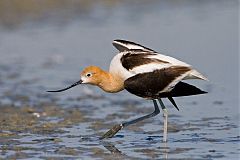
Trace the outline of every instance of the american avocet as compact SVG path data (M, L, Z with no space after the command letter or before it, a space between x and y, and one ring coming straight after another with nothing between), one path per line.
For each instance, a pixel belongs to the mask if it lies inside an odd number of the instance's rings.
M80 84L88 84L95 85L107 92L113 93L121 91L125 89L129 92L133 94L153 101L154 107L154 112L136 119L116 125L102 136L102 138L111 138L120 130L125 127L148 118L155 116L160 113L157 101L159 102L163 111L164 119L164 128L163 141L167 141L167 123L168 115L167 110L162 101L161 98L168 98L173 105L179 110L173 98L174 97L195 95L200 94L204 94L205 92L192 85L182 82L182 80L189 79L197 79L208 80L203 75L194 69L188 64L171 57L160 54L153 50L136 43L124 40L114 40L113 45L120 51L112 60L110 65L109 72L103 70L95 66L86 67L81 73L80 80L68 87L63 89L50 91L47 92L59 92L64 91Z

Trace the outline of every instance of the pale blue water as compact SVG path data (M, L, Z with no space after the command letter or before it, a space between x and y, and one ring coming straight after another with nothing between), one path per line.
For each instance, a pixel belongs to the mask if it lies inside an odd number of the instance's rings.
M238 1L214 1L152 1L147 4L143 3L131 3L123 2L110 8L99 4L94 7L90 13L67 21L67 25L59 23L54 18L50 21L32 22L27 21L14 30L0 29L0 65L9 67L11 72L16 72L20 74L17 81L5 81L9 78L4 77L7 73L3 66L0 71L2 84L0 93L1 97L6 90L25 95L29 95L33 105L50 99L39 98L38 93L45 94L46 89L61 88L78 80L81 69L92 64L99 66L107 70L112 57L116 54L117 50L111 45L113 39L125 39L135 41L155 50L180 59L191 64L198 70L209 78L210 82L190 81L210 93L206 95L181 98L175 98L180 110L178 113L167 101L165 101L169 107L169 124L180 129L176 132L169 132L167 145L162 143L162 115L143 122L134 129L125 129L119 132L115 138L104 141L97 140L99 132L103 132L115 124L127 119L131 119L150 112L153 108L151 102L140 99L124 91L120 93L111 95L91 86L80 86L66 92L50 95L56 98L59 105L64 108L75 106L83 107L79 109L87 114L91 121L63 129L68 132L47 136L37 135L25 133L25 138L17 139L24 147L29 145L37 150L26 150L30 157L38 159L52 158L75 159L79 158L84 159L152 159L239 159L239 44L239 6ZM56 149L68 147L78 150L76 155L59 154ZM98 119L109 125L108 128L95 129L91 127ZM41 143L36 140L52 138L51 136L61 138L61 143L55 143L47 140ZM75 98L90 95L101 96L105 97L96 100L87 98L80 101ZM7 104L11 103L21 106L20 102L10 100L2 97L0 104ZM105 122L106 117L115 113L119 113L126 118L116 116L109 122ZM0 155L0 159L16 153L10 150L5 154ZM25 80L29 80L30 84L26 86L16 83Z

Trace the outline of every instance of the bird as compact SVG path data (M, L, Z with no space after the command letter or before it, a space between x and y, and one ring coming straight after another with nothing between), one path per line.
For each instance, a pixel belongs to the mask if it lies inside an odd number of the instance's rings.
M193 85L187 83L183 80L193 79L208 80L208 79L190 65L177 59L155 51L140 44L130 41L119 39L115 39L112 43L115 48L119 51L111 60L109 70L105 71L99 67L91 65L83 69L83 70L80 74L80 80L65 88L57 90L50 90L47 92L61 92L81 84L88 84L100 87L104 92L114 93L126 90L130 93L147 100L152 100L154 108L154 112L141 117L115 125L103 135L102 135L100 139L111 138L120 130L128 126L151 117L157 116L160 112L158 103L159 103L163 112L164 121L163 128L163 142L167 141L168 112L161 98L167 98L178 111L179 109L173 97L189 96L208 93L200 89Z

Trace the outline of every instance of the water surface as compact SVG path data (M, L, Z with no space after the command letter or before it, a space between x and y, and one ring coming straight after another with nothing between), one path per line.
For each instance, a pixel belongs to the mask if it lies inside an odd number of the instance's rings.
M143 1L104 3L91 3L86 6L77 4L59 5L54 10L40 11L34 18L31 13L22 12L23 16L30 17L22 19L19 15L19 21L14 20L1 21L0 26L0 108L1 112L0 119L0 158L49 159L91 159L232 159L239 159L239 62L238 1L151 1L147 3ZM210 82L194 81L189 82L210 93L206 95L196 96L175 99L181 111L176 111L167 100L164 100L169 112L169 134L167 143L162 143L162 133L163 117L160 115L120 131L114 138L101 141L97 139L114 124L152 112L153 108L152 102L133 96L125 91L115 94L104 93L99 89L92 86L79 86L65 92L53 94L45 93L49 89L60 88L78 80L81 69L92 64L99 66L107 70L112 57L118 52L110 43L115 39L125 39L135 41L155 50L180 59L191 64L198 70L209 78Z

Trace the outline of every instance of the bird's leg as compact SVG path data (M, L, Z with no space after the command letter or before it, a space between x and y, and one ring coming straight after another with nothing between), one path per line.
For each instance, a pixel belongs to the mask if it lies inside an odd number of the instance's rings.
M161 99L159 98L158 100L160 104L163 111L164 121L164 126L163 130L164 128L163 138L163 142L166 142L167 140L167 136L168 122L168 113L166 108Z
M154 111L153 112L149 114L133 120L128 122L126 122L122 124L124 128L125 127L126 127L130 125L138 122L148 118L153 117L160 113L159 106L158 108L157 101L155 100L153 100L154 106Z
M123 128L123 124L119 124L115 125L103 135L100 139L111 138L120 130Z
M112 137L120 130L124 127L126 127L130 125L138 122L148 118L153 117L160 113L159 106L158 108L157 101L155 100L153 100L154 106L154 112L153 112L149 114L133 120L127 122L121 123L123 124L118 124L114 126L101 137L101 139L107 138L111 138Z

